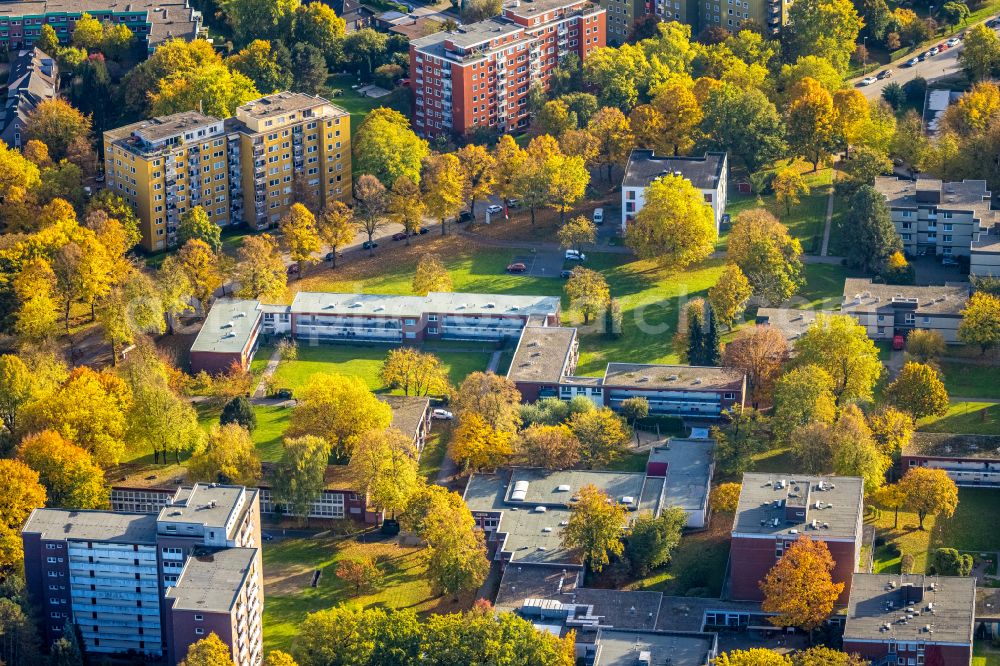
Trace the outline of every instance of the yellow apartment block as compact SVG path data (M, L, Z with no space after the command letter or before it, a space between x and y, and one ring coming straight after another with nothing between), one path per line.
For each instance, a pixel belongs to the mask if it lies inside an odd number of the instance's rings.
M321 97L287 92L270 95L238 107L236 117L223 120L192 111L147 120L104 132L107 186L131 204L140 220L143 247L148 251L160 251L177 244L177 226L184 211L200 204L215 223L224 227L244 224L258 230L274 226L297 199L319 204L331 199L351 201L351 157L349 113Z

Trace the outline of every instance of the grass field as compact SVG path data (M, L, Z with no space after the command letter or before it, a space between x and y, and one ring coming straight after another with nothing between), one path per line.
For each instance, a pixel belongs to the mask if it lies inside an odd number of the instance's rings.
M967 363L942 362L941 366L944 382L949 395L973 398L1000 398L1000 383L997 379L997 368L993 366Z
M940 417L929 417L919 420L917 424L919 430L930 432L939 432L995 435L1000 434L1000 404L977 402L956 402L951 404L948 412Z
M384 106L400 110L400 106L405 97L404 91L396 91L378 99L359 95L351 86L358 83L357 77L350 75L333 75L328 79L327 84L330 89L339 91L339 94L329 98L335 104L345 109L351 116L351 130L352 134L356 131L366 116L372 109Z
M451 596L439 597L434 595L427 580L422 549L400 546L393 542L361 543L352 538L339 538L319 535L313 538L297 538L272 542L264 549L263 558L266 604L263 618L265 650L288 650L299 626L308 613L344 604L352 604L362 607L410 608L419 612L448 612L465 609L471 599L461 598L455 603ZM377 589L356 595L354 589L335 576L338 561L363 556L375 557L384 575L384 581ZM315 570L322 572L317 587L310 586Z
M931 538L936 522L934 516L927 516L924 521L924 530L918 530L919 521L917 514L904 511L899 512L898 527L894 528L894 513L890 511L881 511L872 521L876 528L876 536L884 539L885 544L875 548L873 573L899 573L902 554L911 554L914 558L913 573L922 573L926 571Z
M993 515L1000 501L1000 490L987 488L959 488L959 505L954 515L948 519L939 519L932 534L931 545L933 549L948 547L971 553L1000 551L1000 531L989 529L983 529L983 521L985 516Z

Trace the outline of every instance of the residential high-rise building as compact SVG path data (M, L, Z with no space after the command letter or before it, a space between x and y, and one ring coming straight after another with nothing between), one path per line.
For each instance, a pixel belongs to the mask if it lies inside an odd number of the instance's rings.
M184 659L189 645L214 632L230 647L235 666L252 666L262 658L262 623L263 593L259 491L238 486L202 483L180 488L158 514L36 508L22 529L26 585L37 605L45 644L62 637L69 622L77 627L87 653L109 655L132 651L175 664Z
M506 6L500 16L410 41L410 69L414 94L413 127L422 137L446 134L463 135L478 127L504 132L526 127L529 121L528 92L536 84L547 90L552 70L571 52L583 60L595 50L606 45L606 10L585 0L515 0Z
M212 221L223 227L245 224L258 230L276 224L295 200L306 199L317 205L332 198L348 201L351 195L350 114L322 98L300 93L285 92L270 95L238 107L236 116L225 120L190 111L143 121L104 132L106 185L136 209L142 235L142 246L148 251L161 251L177 244L177 227L184 212L200 204Z

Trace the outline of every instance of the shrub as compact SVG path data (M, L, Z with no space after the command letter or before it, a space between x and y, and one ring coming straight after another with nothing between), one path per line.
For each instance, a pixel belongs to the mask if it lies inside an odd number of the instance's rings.
M226 425L230 423L237 423L251 433L255 430L257 423L256 415L250 402L245 396L237 396L228 402L223 409L219 419L220 425Z
M914 558L911 554L906 554L902 556L900 565L901 569L901 573L906 574L912 573L914 564Z
M973 557L968 554L962 554L953 548L940 548L935 552L933 566L937 575L968 576L971 574L973 567Z

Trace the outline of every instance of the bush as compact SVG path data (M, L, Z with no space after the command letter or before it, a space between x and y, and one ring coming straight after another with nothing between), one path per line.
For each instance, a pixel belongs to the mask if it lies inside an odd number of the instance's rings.
M759 171L750 176L751 185L755 194L760 195L766 195L773 192L773 183L776 173L773 171Z
M968 554L962 554L953 548L940 548L935 552L933 565L937 575L968 576L971 574L973 567L973 557Z
M906 95L901 84L894 81L885 86L882 93L883 98L894 110L898 110L902 107L906 100Z
M230 423L237 423L251 433L255 430L257 423L256 415L250 402L245 396L237 396L228 402L223 409L219 419L220 425L226 425Z
M918 105L922 107L925 98L927 87L927 81L921 77L916 77L903 84L902 88L908 103L915 106Z
M902 556L900 565L901 569L901 573L906 574L912 573L914 564L914 558L911 554L906 554Z

